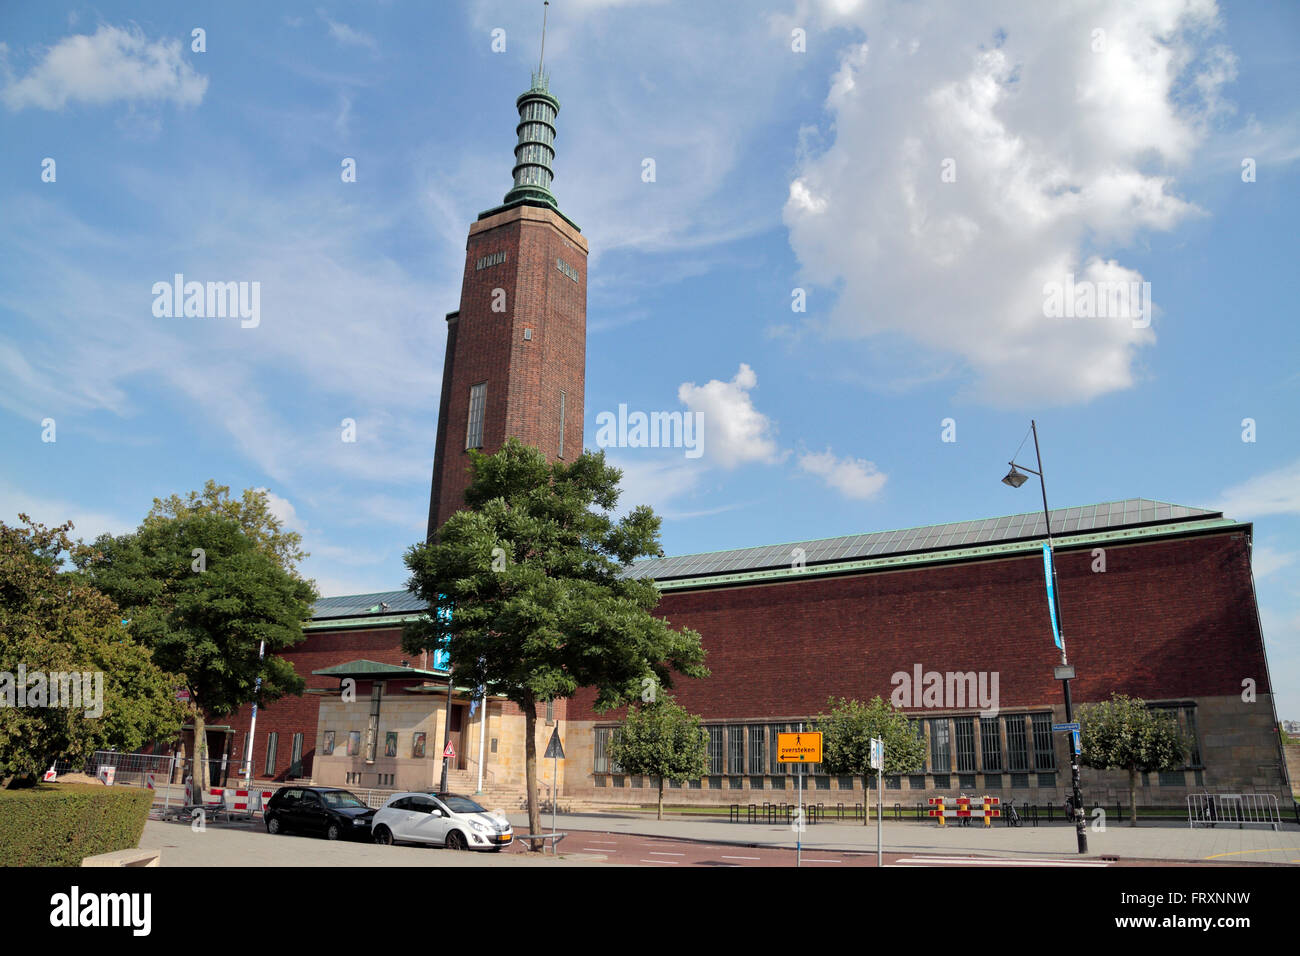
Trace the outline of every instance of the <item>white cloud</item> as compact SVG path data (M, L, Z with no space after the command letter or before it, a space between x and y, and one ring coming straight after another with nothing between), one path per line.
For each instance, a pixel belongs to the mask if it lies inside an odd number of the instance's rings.
M1230 517L1239 518L1250 518L1271 514L1300 514L1300 459L1250 479L1226 490L1217 507Z
M371 35L355 29L343 23L335 21L328 16L322 9L318 8L317 13L327 25L331 37L344 46L360 46L377 53L378 45L376 39Z
M75 503L30 492L0 482L0 520L11 526L18 524L18 515L25 512L32 520L50 527L58 526L70 520L75 524L70 537L90 542L102 534L119 535L135 531L140 519L130 519L104 512L89 510Z
M1257 580L1268 576L1279 570L1292 564L1297 559L1297 552L1282 552L1269 547L1255 545L1252 550L1252 567Z
M799 458L800 469L823 478L826 484L852 499L867 500L876 496L885 485L888 476L878 470L874 463L863 459L836 457L829 448L823 453L804 453Z
M209 83L183 57L180 39L149 41L137 27L126 29L102 24L93 35L71 35L46 49L44 58L23 77L7 84L0 95L8 109L19 110L28 107L58 111L71 101L99 105L119 101L144 102L173 102L184 107L200 104Z
M924 4L802 4L790 21L860 29L871 41L846 48L827 95L830 146L818 153L801 148L783 215L806 282L841 289L835 308L818 329L830 338L904 337L928 357L956 357L970 396L997 405L1080 402L1134 385L1139 351L1155 344L1155 332L1125 319L1049 319L1044 316L1044 284L1113 275L1152 282L1152 299L1160 300L1160 276L1143 276L1123 262L1123 248L1145 232L1171 229L1201 212L1173 192L1173 172L1188 162L1206 137L1212 120L1227 109L1220 93L1236 74L1232 52L1206 43L1217 28L1217 9L1211 0L1107 1L1084 6L1000 3L952 5L940 23ZM1092 30L1104 27L1104 51L1092 52ZM956 178L942 176L947 160Z
M772 421L754 407L750 391L757 386L757 376L749 365L742 363L736 376L728 382L711 380L701 387L692 382L684 383L678 389L678 399L692 411L703 413L705 439L703 456L709 463L731 468L748 462L777 463L787 455L779 449L773 437L775 429Z

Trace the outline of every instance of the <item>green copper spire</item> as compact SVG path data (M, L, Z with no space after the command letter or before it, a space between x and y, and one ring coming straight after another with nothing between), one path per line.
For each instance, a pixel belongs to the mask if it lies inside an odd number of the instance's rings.
M513 186L506 194L501 205L479 214L482 219L511 207L523 205L543 206L556 212L576 230L578 226L559 210L557 201L550 187L554 177L552 166L556 131L555 119L560 107L559 100L549 92L549 76L544 67L546 12L545 6L538 69L532 73L531 87L516 99L520 120L516 129L515 164L513 168Z
M517 98L516 104L521 119L517 127L516 161L513 170L514 184L503 200L506 205L520 200L541 203L553 208L559 208L550 186L554 176L551 164L555 154L553 145L556 133L555 119L560 107L559 101L548 91L549 76L540 69L532 74L532 87Z

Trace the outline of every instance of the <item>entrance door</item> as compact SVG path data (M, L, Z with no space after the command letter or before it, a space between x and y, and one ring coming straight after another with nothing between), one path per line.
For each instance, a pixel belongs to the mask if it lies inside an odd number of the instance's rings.
M453 704L450 722L450 740L454 748L456 755L455 759L451 766L455 769L460 770L466 769L465 745L465 737L464 728L466 721L466 706L461 704Z

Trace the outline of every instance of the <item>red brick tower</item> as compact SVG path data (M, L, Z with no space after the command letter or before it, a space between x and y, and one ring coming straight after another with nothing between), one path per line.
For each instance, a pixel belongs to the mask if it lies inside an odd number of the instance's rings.
M550 460L576 458L583 450L587 244L578 227L560 211L550 187L559 101L548 92L548 76L539 68L528 91L518 97L519 122L513 185L500 206L481 213L469 232L459 311L447 314L447 338L428 525L430 539L451 514L462 507L469 480L469 447L493 454L510 435L540 449Z

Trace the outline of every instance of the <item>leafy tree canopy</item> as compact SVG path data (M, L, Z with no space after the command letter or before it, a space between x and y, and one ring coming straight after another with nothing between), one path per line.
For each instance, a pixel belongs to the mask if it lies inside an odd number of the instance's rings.
M17 670L25 670L24 692L28 706L0 707L0 781L29 781L59 759L78 762L97 749L133 750L154 739L172 737L180 728L183 712L173 693L178 679L158 666L149 650L135 641L122 624L122 616L112 600L73 574L60 572L61 554L84 555L84 547L69 540L70 523L49 529L20 514L24 526L10 527L0 522L0 658L7 673L0 683L7 704L18 704ZM81 706L53 706L52 684L61 683L49 675L92 674L89 686L81 679ZM41 706L32 706L32 675L42 673L45 686ZM64 705L74 699L70 681L64 681L58 693Z

